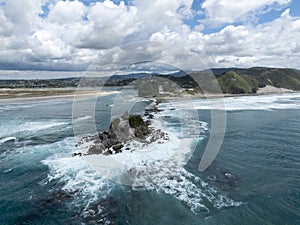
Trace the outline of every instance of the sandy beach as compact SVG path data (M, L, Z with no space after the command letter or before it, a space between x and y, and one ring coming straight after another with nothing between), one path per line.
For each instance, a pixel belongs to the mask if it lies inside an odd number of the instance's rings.
M120 92L116 91L107 91L91 89L78 90L71 88L50 88L28 89L24 88L8 89L4 88L0 90L0 102L30 101L39 100L51 99L62 98L72 98L76 96L78 98L86 98L95 97L95 96L99 97L111 94L116 94ZM257 93L251 94L242 94L238 95L234 94L213 94L215 93L207 94L200 94L190 95L186 94L183 96L190 99L201 98L215 98L226 97L256 95L278 94L289 93L294 93L295 91L289 89L281 88L277 88L273 86L268 85L265 87L258 89ZM178 96L160 96L159 99L172 100L177 99L183 97L182 95Z
M229 94L223 93L225 94L217 93L196 94L192 95L186 94L182 94L179 96L160 96L159 99L166 100L175 100L182 99L182 97L189 99L206 98L224 98L228 97L247 96L267 95L274 94L279 94L292 93L296 93L300 91L295 91L290 89L280 88L275 87L270 85L266 85L266 87L260 88L258 89L256 93L250 94L252 93L240 94Z
M291 93L296 92L290 89L282 88L278 88L270 85L266 85L266 87L260 88L258 89L257 94L266 94L281 93Z
M93 90L78 90L74 89L52 88L45 88L43 89L0 89L0 102L25 101L52 99L61 98L74 98L72 97L88 98L97 96L98 97L105 96L110 94L114 94L118 93L117 91L113 91Z

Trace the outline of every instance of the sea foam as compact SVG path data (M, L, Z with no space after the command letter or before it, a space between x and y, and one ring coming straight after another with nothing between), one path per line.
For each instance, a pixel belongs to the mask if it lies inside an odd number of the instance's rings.
M183 109L174 110L171 104L165 103L159 106L163 111L156 114L152 120L151 125L155 130L160 129L168 134L170 140L165 140L148 144L137 141L132 141L126 144L128 150L124 150L120 153L107 156L101 154L84 156L84 158L90 166L99 172L101 176L119 183L132 186L133 190L154 190L160 193L169 194L189 207L195 214L208 212L211 205L217 209L221 209L225 207L239 206L241 203L233 200L221 193L216 189L210 186L199 178L185 170L184 167L192 155L198 141L202 139L208 131L208 124L189 114L190 112Z
M26 122L15 120L17 121L8 121L7 123L3 124L0 125L0 137L7 138L9 138L4 136L10 135L14 135L18 136L27 135L42 131L53 128L65 126L69 124L68 122L61 122L56 120L46 121L26 121Z
M89 206L94 203L98 201L99 199L104 198L108 195L111 189L112 184L107 180L102 178L100 174L92 168L84 161L82 157L72 157L72 153L76 152L75 143L76 143L75 138L69 139L69 138L62 141L62 146L56 150L53 154L46 159L41 161L41 162L49 167L49 172L47 178L40 185L45 185L53 181L58 182L61 186L61 190L68 193L73 195L73 200L70 204L81 209L82 209L82 213L89 211Z
M7 142L13 142L17 141L17 137L8 137L0 139L0 145Z
M218 98L208 100L206 99L191 99L188 105L186 102L180 101L176 101L176 104L180 106L180 108L187 108L194 107L194 109L211 110L224 110L229 111L252 110L264 110L289 109L300 109L300 93L288 93L290 94L285 94L250 96L227 97L222 99Z

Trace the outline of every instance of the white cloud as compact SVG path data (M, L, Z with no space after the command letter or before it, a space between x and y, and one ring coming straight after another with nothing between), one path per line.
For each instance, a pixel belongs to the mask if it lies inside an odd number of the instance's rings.
M95 53L97 49L107 49L127 42L143 40L147 40L154 33L160 30L167 29L172 31L176 31L178 38L180 33L189 31L189 28L183 24L182 19L187 18L191 15L191 10L192 0L176 0L171 2L166 0L146 1L139 1L133 6L127 6L122 2L116 4L109 0L85 6L79 0L71 1L63 1L45 0L37 2L36 0L17 0L13 1L7 1L6 7L0 7L0 17L1 23L0 34L4 35L0 38L1 49L5 50L5 54L12 55L5 60L14 63L13 56L15 55L16 62L20 60L19 55L23 55L22 60L36 61L55 62L60 61L66 63L79 63L83 60L92 59L91 55ZM48 16L44 18L39 17L38 14L42 13L41 6L46 3L50 3ZM19 53L15 52L18 47ZM93 49L88 51L85 49Z
M233 0L205 0L203 4L202 3L202 7L206 12L206 22L210 25L214 26L218 26L223 24L236 22L245 20L247 17L261 13L264 7L275 5L280 6L285 6L289 4L292 0L237 0L239 1Z
M153 33L165 28L169 29L169 30L178 32L182 32L183 24L182 19L191 16L191 8L193 1L191 0L171 0L173 1L165 0L147 1L143 0L139 0L137 3L138 16L141 21L143 21L143 31L147 33Z
M192 0L154 0L137 0L135 5L127 6L122 2L117 4L109 0L99 2L86 6L78 0L68 1L44 0L40 1L32 0L6 0L7 4L0 7L0 65L15 65L17 69L20 65L25 68L83 68L96 59L98 53L103 54L113 47L129 42L145 40L169 42L195 52L212 67L229 67L236 66L243 67L276 65L282 67L293 67L300 68L298 64L300 57L300 18L292 17L287 10L277 19L268 23L257 25L249 23L238 26L228 24L221 30L211 34L203 34L203 24L196 26L193 30L182 21L193 16ZM236 22L264 9L265 6L283 6L291 0L234 1L230 0L206 0L203 5L207 16L207 22L216 24ZM187 62L178 52L162 56L163 52L144 49L145 54L153 54L153 59L163 56L178 65ZM102 60L102 64L112 68L111 63L123 64L131 53L131 51L119 53ZM42 13L41 7L47 3L49 7L49 14L42 18L37 14ZM136 60L143 60L143 54L135 54Z
M11 34L13 30L12 31L13 25L13 24L8 21L2 9L0 7L0 35L7 36Z
M87 15L88 23L81 35L79 34L77 42L74 42L75 45L82 48L97 48L99 49L112 47L121 44L123 40L126 36L130 35L135 32L139 24L139 22L136 17L136 7L128 7L122 2L118 5L109 0L105 0L104 2L98 2L90 8Z
M55 22L59 24L67 24L75 22L81 21L83 17L85 12L85 8L84 4L76 0L74 1L58 1L54 6L53 4L49 6L50 10L48 17L49 22Z
M38 19L37 16L41 11L40 6L41 8L41 2L39 2L35 0L15 0L13 1L6 1L6 3L4 7L4 14L6 18L7 22L13 23L14 33L18 35L23 35L29 33L36 20Z
M299 68L298 62L300 58L299 48L300 28L300 19L289 16L289 10L286 10L280 18L268 23L255 26L247 25L239 26L229 25L218 32L204 35L194 30L186 35L182 35L175 32L171 32L167 30L163 30L152 35L151 40L168 41L187 48L198 53L211 67L230 67L235 66L240 67L263 66L294 67Z
M31 43L32 49L35 54L48 60L51 59L59 59L66 58L70 57L70 46L68 46L60 39L52 36L54 34L46 30L41 30L36 32L35 33L31 38Z

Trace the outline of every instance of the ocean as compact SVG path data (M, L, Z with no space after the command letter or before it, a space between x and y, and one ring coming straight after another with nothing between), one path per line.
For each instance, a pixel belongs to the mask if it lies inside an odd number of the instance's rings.
M87 224L176 225L223 224L227 225L240 224L300 224L300 93L275 95L231 97L225 99L227 118L227 125L223 144L216 158L204 173L198 170L198 166L210 136L211 110L219 110L218 108L212 109L205 99L189 100L190 102L177 100L176 105L180 105L188 111L192 104L198 115L199 121L185 121L187 130L181 131L182 122L176 109L169 103L163 103L158 106L165 111L155 115L169 132L179 135L190 135L188 127L198 124L197 140L195 149L184 167L171 170L172 174L166 180L161 170L156 173L155 184L134 187L115 182L104 177L81 157L72 157L72 153L77 152L76 146L78 138L74 136L74 122L79 126L81 135L87 135L91 133L89 129L93 124L99 132L108 129L111 114L117 94L99 97L95 109L95 120L89 116L84 116L72 118L73 99L53 99L34 101L0 103L0 224ZM141 113L150 102L145 100L137 100L131 113ZM158 150L164 152L163 148Z

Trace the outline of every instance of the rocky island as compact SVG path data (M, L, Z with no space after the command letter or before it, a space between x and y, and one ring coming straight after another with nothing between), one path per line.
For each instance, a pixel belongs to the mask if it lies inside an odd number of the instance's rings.
M145 112L143 116L139 115L132 115L127 112L120 117L113 119L107 131L101 132L94 135L85 137L81 139L78 143L78 147L82 146L86 144L89 145L87 149L82 155L89 155L101 154L106 156L120 153L123 151L134 151L134 148L131 148L132 143L136 147L138 146L145 147L155 142L161 144L170 139L167 132L162 131L162 129L156 129L152 124L153 119L155 114L161 110L157 108L157 102L153 102L149 107L145 109ZM82 154L81 152L79 153L74 153L73 156L81 156Z

